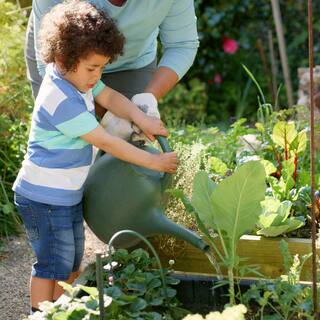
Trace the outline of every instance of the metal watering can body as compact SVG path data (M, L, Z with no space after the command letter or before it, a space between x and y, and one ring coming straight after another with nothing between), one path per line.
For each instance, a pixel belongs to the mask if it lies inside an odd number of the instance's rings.
M131 164L118 159L108 154L104 154L99 157L90 169L85 185L84 192L84 218L90 228L100 240L107 243L113 235L120 230L127 229L133 230L145 236L149 236L157 234L170 234L183 239L189 242L202 250L206 250L208 246L199 236L187 229L174 223L164 216L164 210L166 198L164 191L170 182L171 178L169 174L165 174ZM133 236L128 235L120 238L115 242L115 246L128 247L135 245L137 241ZM162 137L156 137L164 152L170 151L168 143L166 139ZM147 146L141 148L148 152L155 153L160 153L157 149Z

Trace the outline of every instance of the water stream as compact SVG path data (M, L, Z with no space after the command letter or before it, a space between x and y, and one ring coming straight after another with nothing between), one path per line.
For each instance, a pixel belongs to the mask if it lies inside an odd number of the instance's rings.
M222 281L223 280L223 276L219 265L216 259L210 249L205 251L205 254L212 265L216 271L218 281ZM214 285L211 289L211 292L214 297L215 291L215 287Z
M212 265L216 271L217 277L219 281L223 280L223 276L219 265L216 259L210 250L206 250L205 253L205 254Z

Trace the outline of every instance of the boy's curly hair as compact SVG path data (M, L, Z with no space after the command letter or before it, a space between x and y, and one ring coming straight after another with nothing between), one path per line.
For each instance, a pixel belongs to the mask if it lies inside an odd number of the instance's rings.
M89 54L94 53L102 55L110 58L109 62L115 61L119 55L123 55L124 37L115 25L114 21L103 12L91 4L83 1L75 0L59 4L53 7L50 12L45 15L42 21L40 31L41 56L45 63L55 62L57 58L62 66L64 72L75 71L81 58L86 58Z

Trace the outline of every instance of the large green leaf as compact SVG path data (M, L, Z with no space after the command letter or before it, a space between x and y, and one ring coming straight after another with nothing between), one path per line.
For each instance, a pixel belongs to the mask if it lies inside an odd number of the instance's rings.
M78 286L78 287L90 295L94 296L98 296L98 289L96 287L92 287L81 285Z
M276 144L285 149L287 147L293 142L297 135L297 131L296 131L294 122L287 122L281 121L277 123L276 123L273 129L272 138L272 139Z
M262 229L257 232L258 235L263 235L269 237L275 237L288 232L292 231L301 227L305 224L304 223L303 221L297 218L291 217L281 224L279 225L272 226L265 228Z
M305 130L301 130L303 131L300 131L291 144L290 149L297 153L300 153L305 151L307 144L307 135Z
M262 210L262 214L259 216L259 220L258 224L263 228L267 228L267 227L279 225L287 219L290 213L291 208L293 204L289 201L285 201L281 202L277 198L271 197L266 197L266 199L265 200L261 202Z
M271 174L276 172L277 170L276 166L270 161L263 159L261 159L260 162L263 166L265 170L267 176L269 176Z
M216 188L212 194L211 198L212 208L212 218L219 229L220 229L226 232L228 237L233 244L245 233L253 229L261 212L261 207L260 203L265 197L265 191L266 187L265 180L265 170L259 161L250 161L237 169L234 174L221 182Z
M258 226L261 228L258 230L257 234L272 237L278 236L296 229L304 225L304 219L300 217L292 217L288 218L289 216L292 204L290 201L285 201L281 202L277 199L272 197L267 197L261 204L263 211L259 218Z
M199 171L195 176L193 183L193 190L192 199L191 203L201 220L208 226L214 229L216 229L212 203L211 200L211 196L217 186L213 181L209 178L207 173L203 171Z

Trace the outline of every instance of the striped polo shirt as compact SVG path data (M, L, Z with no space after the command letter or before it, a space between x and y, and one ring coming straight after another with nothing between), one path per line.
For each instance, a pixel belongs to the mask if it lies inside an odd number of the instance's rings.
M82 200L84 182L94 158L93 146L79 137L97 128L98 124L94 112L93 94L91 89L86 93L81 93L69 82L64 79L53 64L49 64L36 101L33 113L27 152L13 187L15 192L34 201L48 204L70 206L78 203ZM102 88L95 88L98 95Z

